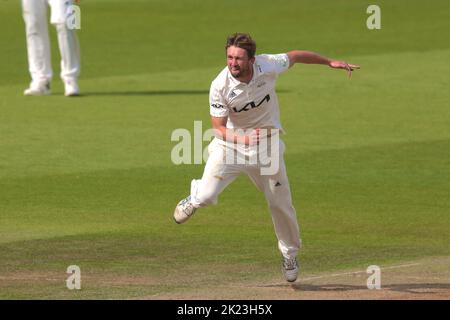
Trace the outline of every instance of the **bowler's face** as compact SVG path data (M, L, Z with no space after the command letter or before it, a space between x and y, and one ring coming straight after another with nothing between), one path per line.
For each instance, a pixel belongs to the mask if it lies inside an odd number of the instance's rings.
M244 78L250 74L253 67L254 58L250 59L248 57L247 50L234 46L230 46L227 50L227 62L228 68L233 77L239 79Z

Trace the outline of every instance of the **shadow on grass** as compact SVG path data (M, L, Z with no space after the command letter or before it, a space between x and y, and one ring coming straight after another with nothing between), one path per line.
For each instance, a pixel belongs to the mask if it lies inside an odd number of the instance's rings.
M399 292L414 294L431 294L442 293L442 290L450 290L450 283L412 283L408 284L398 284L382 285L381 289L384 290ZM266 286L263 287L286 287L288 286L297 291L308 292L306 291L315 292L346 292L358 290L368 290L367 286L359 285L333 284L320 285L297 283L291 284L285 283L287 284L278 284Z

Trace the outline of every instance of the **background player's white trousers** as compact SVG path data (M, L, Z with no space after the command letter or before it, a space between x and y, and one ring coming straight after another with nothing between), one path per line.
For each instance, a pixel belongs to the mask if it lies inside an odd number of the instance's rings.
M75 30L68 29L66 23L68 5L71 5L71 1L59 0L22 0L23 17L25 22L28 56L29 70L34 83L50 81L53 75L52 70L50 54L50 47L48 30L47 11L47 3L51 9L51 18L50 22L55 25L57 31L59 48L61 57L61 77L63 81L76 80L80 72L80 58L79 45Z
M279 249L285 258L292 258L296 256L301 244L298 224L295 210L292 204L292 199L283 156L284 150L284 144L280 139L279 165L279 169L277 173L273 175L261 175L260 167L256 165L230 164L225 163L225 153L228 148L214 139L208 147L209 155L201 180L192 180L191 185L191 201L195 207L202 207L217 203L218 195L233 181L242 173L247 174L260 191L264 192L267 201L272 214L272 218L278 242Z

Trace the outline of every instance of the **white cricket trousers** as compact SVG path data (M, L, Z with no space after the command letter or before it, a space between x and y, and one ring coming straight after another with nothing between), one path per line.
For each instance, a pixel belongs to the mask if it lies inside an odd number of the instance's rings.
M301 245L300 233L295 210L292 204L292 200L284 159L284 143L280 140L279 146L280 150L279 155L279 169L277 173L272 175L261 175L260 167L258 165L234 164L229 164L225 163L227 147L220 143L216 137L208 147L209 156L204 171L202 178L199 180L192 180L191 185L191 202L196 207L203 207L217 203L218 196L224 189L242 173L246 173L260 191L264 192L267 201L272 215L272 219L278 241L278 247L284 258L295 258Z
M45 82L50 82L53 74L51 65L50 50L47 15L47 3L51 9L51 18L50 22L56 27L59 47L61 58L61 79L65 82L69 80L76 80L80 72L80 53L78 40L75 31L68 28L66 24L67 10L72 1L58 0L22 0L23 17L25 22L27 45L29 69L32 78L32 82L36 83Z

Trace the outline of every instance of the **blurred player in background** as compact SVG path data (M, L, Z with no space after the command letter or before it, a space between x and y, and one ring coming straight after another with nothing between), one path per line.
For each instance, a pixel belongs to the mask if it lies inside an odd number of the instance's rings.
M282 128L280 122L278 101L275 90L277 76L297 63L320 64L334 68L346 70L351 77L351 71L360 67L341 61L331 60L312 52L295 50L280 54L264 54L255 56L256 44L248 34L237 33L228 37L226 47L227 65L211 84L210 93L210 113L213 127L216 132L216 136L208 147L209 155L202 178L191 182L191 194L178 203L174 213L174 218L177 223L182 223L188 220L198 208L217 203L218 195L239 175L243 173L249 176L256 186L264 193L270 209L278 241L278 247L283 257L282 271L287 281L292 282L297 279L299 268L296 256L301 245L300 234L295 210L293 206L289 184L284 161L284 144L280 139L274 150L279 150L276 160L279 164L277 171L270 174L262 174L260 164L242 164L228 161L230 150L243 159L252 157L255 152L250 146L258 144L269 136L259 135L263 128L275 129L282 134ZM236 134L239 129L247 130L247 134ZM259 157L260 150L256 149Z
M29 70L32 80L29 87L24 91L24 95L30 96L47 95L51 93L50 87L53 74L51 65L50 48L47 15L47 5L51 10L51 16L50 21L56 28L60 54L61 58L61 78L64 83L65 96L75 96L79 94L79 89L77 81L80 71L80 53L78 40L74 28L69 28L66 22L68 17L69 11L72 4L72 0L22 0L23 17L25 22L28 58ZM79 4L79 0L74 1Z

